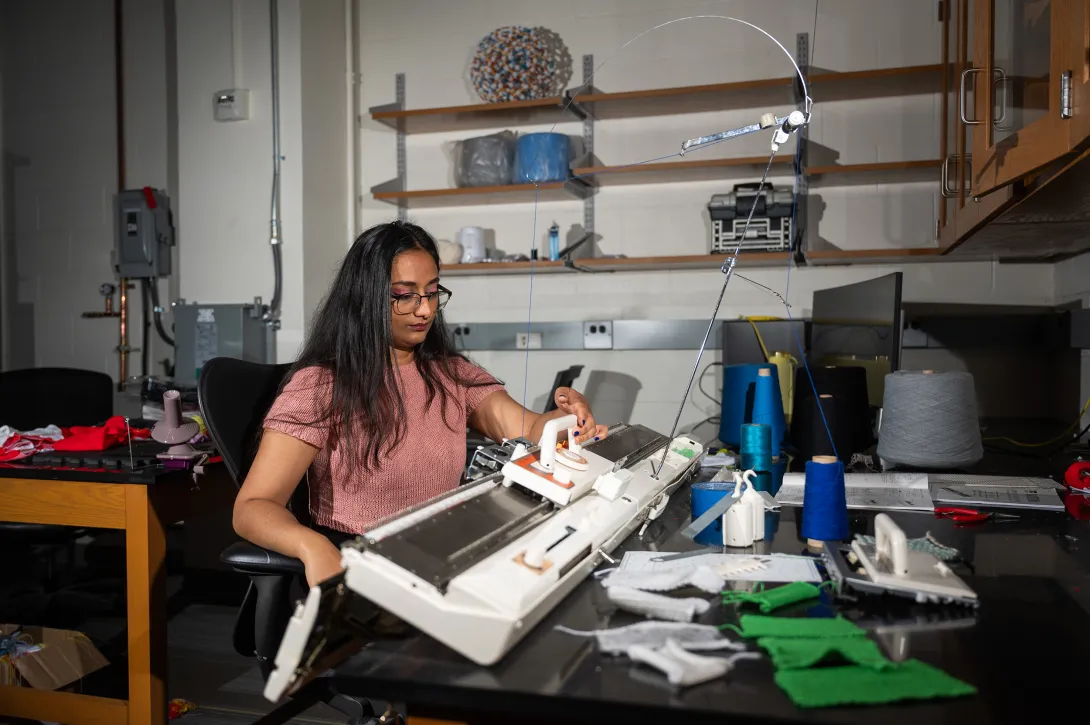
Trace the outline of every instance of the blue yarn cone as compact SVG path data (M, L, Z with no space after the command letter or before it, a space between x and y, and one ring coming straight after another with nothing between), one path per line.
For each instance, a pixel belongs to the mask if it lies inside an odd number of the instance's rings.
M760 369L770 369L773 381L779 387L775 364L763 364L739 364L723 366L723 378L721 416L719 438L724 444L737 448L740 443L739 433L741 425L752 422L755 397L755 382Z
M779 388L778 377L775 370L771 370L769 374L758 374L755 380L754 387L752 423L768 425L772 428L771 447L771 454L774 458L779 456L786 429L786 425L782 399Z
M842 541L849 537L849 531L843 463L838 460L833 463L826 463L812 460L805 463L805 481L801 531L804 538L817 541Z

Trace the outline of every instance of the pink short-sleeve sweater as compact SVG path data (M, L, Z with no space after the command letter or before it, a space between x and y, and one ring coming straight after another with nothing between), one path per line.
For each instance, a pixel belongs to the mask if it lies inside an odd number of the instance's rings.
M348 456L337 446L329 446L329 427L324 423L314 425L328 405L332 392L332 374L324 368L310 367L297 371L275 400L264 421L264 428L288 434L319 449L309 471L310 512L315 523L352 534L362 533L370 523L458 486L464 469L467 418L486 397L505 388L480 367L456 357L453 364L463 378L484 384L472 386L459 385L450 380L442 381L453 397L444 422L438 395L428 409L424 379L414 364L398 366L399 384L408 419L401 439L376 470L358 470L350 465Z

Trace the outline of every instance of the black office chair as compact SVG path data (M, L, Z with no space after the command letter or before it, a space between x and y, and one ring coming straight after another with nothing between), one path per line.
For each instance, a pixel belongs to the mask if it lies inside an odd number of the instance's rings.
M583 367L582 365L574 365L565 370L559 371L556 375L545 406L544 413L548 413L557 409L555 398L556 391L561 387L571 387L581 374Z
M101 424L113 414L114 384L109 375L101 372L64 368L31 368L0 373L0 425L8 425L17 430L27 430L54 424L60 427Z
M265 415L273 403L290 364L269 365L228 358L214 358L202 367L197 385L199 406L210 436L237 487L244 481L253 459ZM263 681L268 678L283 634L290 619L297 596L293 590L300 587L306 570L300 560L267 550L244 540L233 544L222 552L220 559L234 570L250 577L250 584L238 614L232 644L239 655L256 656ZM352 718L350 722L366 722L374 715L370 703L331 692L325 702ZM304 479L292 495L288 507L301 523L310 527L308 492Z
M105 373L78 369L45 367L0 372L0 425L7 425L16 430L31 430L52 424L60 427L101 424L113 415L114 385L110 376ZM74 559L75 541L87 530L44 524L30 523L0 522L0 545L8 549L11 556L19 557L11 549L15 547L53 546L62 545L67 553L69 567ZM57 587L53 561L50 557L49 590Z

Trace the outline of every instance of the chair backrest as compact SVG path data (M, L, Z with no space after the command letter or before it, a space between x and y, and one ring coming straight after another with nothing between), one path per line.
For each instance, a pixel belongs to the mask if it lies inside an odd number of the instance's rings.
M555 378L551 389L543 412L547 413L557 409L555 399L555 395L558 388L563 387L571 387L580 375L583 369L583 365L573 365L567 369L558 372Z
M0 425L7 425L17 430L28 430L52 424L62 427L99 425L113 415L114 397L114 383L110 376L101 372L77 369L44 367L0 372Z
M202 365L197 385L199 406L208 431L236 485L241 486L252 462L261 433L263 420L275 399L279 388L290 368L290 364L270 365L219 356Z

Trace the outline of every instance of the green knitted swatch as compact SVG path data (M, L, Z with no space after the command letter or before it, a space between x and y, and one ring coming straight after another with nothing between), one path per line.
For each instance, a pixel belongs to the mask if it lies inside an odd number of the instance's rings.
M727 624L723 627L733 629L746 638L777 637L786 638L820 638L854 636L863 636L866 632L843 617L829 618L800 618L767 616L748 614L740 616L740 629Z
M972 695L976 693L976 688L918 660L908 660L897 667L880 671L858 666L831 667L791 670L778 670L775 674L775 681L798 707L822 707L853 704L874 705L913 699L926 699Z
M762 613L767 613L791 604L820 597L821 589L807 582L800 581L787 584L770 589L765 589L759 583L753 592L741 591L725 591L721 594L723 603L750 603L757 604Z
M865 637L851 636L841 637L799 638L764 637L757 641L757 645L766 651L777 670L791 670L808 668L833 655L838 655L860 667L875 670L891 669L897 666L884 656L875 642Z

